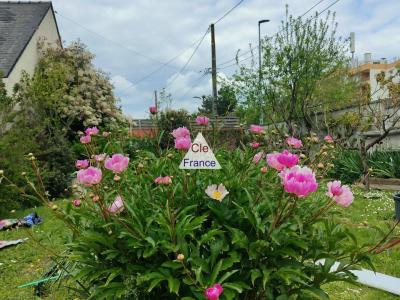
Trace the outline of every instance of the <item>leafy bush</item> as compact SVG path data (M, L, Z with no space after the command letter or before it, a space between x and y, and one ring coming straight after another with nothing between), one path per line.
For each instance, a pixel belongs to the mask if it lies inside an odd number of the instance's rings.
M158 118L158 127L161 132L163 132L162 137L160 143L161 147L164 148L173 147L174 143L173 138L170 134L173 129L180 127L189 127L190 123L190 116L187 111L183 110L166 110L159 113Z
M123 119L112 90L112 86L107 76L92 65L93 56L82 43L76 42L65 48L49 48L40 43L41 57L32 76L24 73L20 81L15 87L15 93L12 97L5 94L4 83L0 82L0 167L11 181L20 183L28 194L21 198L20 193L16 190L5 189L3 184L0 188L0 210L5 211L23 206L31 206L36 204L31 195L32 189L25 181L18 178L20 174L30 168L30 163L22 157L32 152L36 157L41 170L44 189L50 193L51 197L58 197L63 195L71 180L70 175L73 170L73 161L86 149L73 146L76 140L76 131L84 129L86 125L98 125L106 129L114 127L121 123Z
M335 167L331 171L329 175L334 178L340 179L342 182L349 183L353 183L361 177L363 168L362 167L362 163L359 151L355 150L340 150L334 162Z
M254 150L214 151L223 169L214 171L202 170L180 170L178 166L185 153L168 150L156 154L142 150L135 152L138 157L128 163L128 158L116 153L108 158L92 156L104 152L110 154L122 151L123 142L112 140L105 144L102 136L92 136L92 141L85 145L91 167L81 169L76 177L85 188L73 186L77 198L63 211L54 207L55 214L64 220L73 233L66 260L70 262L64 270L69 271L72 278L79 281L84 297L95 299L203 299L205 291L219 283L223 290L219 299L307 299L312 297L327 298L321 286L332 281L354 281L354 275L348 271L363 263L369 263L369 245L358 245L350 229L336 219L329 209L336 204L347 206L352 200L351 193L347 187L341 187L341 198L330 198L323 193L314 194L316 181L310 168L297 178L306 180L299 185L291 185L290 176L283 180L283 187L275 167L280 169L279 161L269 156L268 162L271 168L266 168L262 151L254 155ZM296 155L284 152L286 166L296 164L298 159ZM296 165L293 169L284 169L279 175L283 177L299 169ZM329 272L335 260L340 262L338 271ZM46 195L42 198L46 205L51 205ZM99 144L107 146L98 149Z
M335 167L331 171L329 174L331 177L339 179L346 183L352 183L360 179L363 173L362 161L358 150L340 150L334 162ZM400 163L400 151L374 151L368 154L368 161L371 168L371 175L375 177L386 178L400 178L400 171L398 167Z

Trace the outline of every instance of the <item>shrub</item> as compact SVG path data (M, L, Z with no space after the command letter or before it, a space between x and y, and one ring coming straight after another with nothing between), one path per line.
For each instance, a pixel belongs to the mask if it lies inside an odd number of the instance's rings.
M58 197L63 195L71 180L70 175L73 170L73 162L85 149L74 148L73 144L76 140L76 130L82 130L88 125L98 125L105 129L112 128L123 122L123 119L112 90L112 86L107 76L92 65L93 56L82 43L76 42L67 47L63 48L50 48L40 44L40 59L33 75L23 74L20 81L15 88L15 94L11 97L7 97L2 82L0 82L0 169L4 170L10 180L22 184L30 196L23 197L15 190L4 191L4 187L0 187L0 202L5 203L0 209L7 210L24 206L31 206L36 204L31 195L30 186L23 180L18 179L18 175L29 167L29 161L24 160L23 156L31 152L35 155L42 172L44 188L53 197Z
M180 127L189 127L190 123L190 116L187 111L183 110L166 110L159 113L158 120L158 127L162 134L160 144L162 148L166 148L174 146L173 139L171 133L173 129Z
M74 187L77 198L69 204L65 211L54 209L55 214L64 220L73 233L67 256L68 263L64 268L82 286L82 293L93 299L204 299L204 292L220 294L220 299L305 299L313 297L327 298L322 285L332 281L354 281L354 276L349 271L363 263L370 263L369 253L382 246L386 238L372 248L368 245L358 245L352 231L336 219L329 209L336 204L346 207L353 201L349 188L336 183L328 183L329 197L322 193L316 194L317 184L313 170L297 165L290 169L286 168L304 160L286 151L279 154L268 155L267 160L270 167L266 168L265 152L250 149L229 151L222 149L214 151L223 169L214 171L200 170L180 170L178 166L185 153L168 150L156 154L142 150L137 153L137 158L128 162L128 158L117 153L104 160L91 155L106 152L110 155L122 151L122 141L109 140L105 148L97 149L95 145L104 144L104 137L92 136L91 142L85 145L91 166L78 172L77 179L84 187ZM329 272L335 260L341 263L337 271ZM46 195L43 195L44 204L51 205Z
M352 183L360 179L363 173L362 161L358 150L346 150L342 149L339 152L334 162L335 167L331 170L329 174L331 177L339 179L346 183ZM398 168L400 161L400 151L374 151L368 154L368 159L371 170L371 175L375 177L386 178L400 178L400 172Z

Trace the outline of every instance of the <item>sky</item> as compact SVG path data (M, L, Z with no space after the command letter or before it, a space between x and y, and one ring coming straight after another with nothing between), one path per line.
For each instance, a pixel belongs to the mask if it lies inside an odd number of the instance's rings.
M115 94L119 99L124 113L135 119L148 117L148 107L154 103L154 90L160 91L164 87L172 96L171 107L176 109L183 108L193 113L202 102L194 96L211 95L211 76L202 73L211 66L210 34L207 34L190 61L182 71L199 40L205 33L209 25L217 20L239 2L238 0L67 0L52 0L61 36L65 45L78 39L87 45L89 50L96 55L94 65L109 74L115 89ZM257 47L258 39L257 22L262 19L270 19L269 23L262 24L262 36L271 35L279 31L280 21L285 17L285 5L288 4L290 13L298 17L319 2L321 2L305 16L321 11L338 0L245 0L235 9L215 25L217 66L220 76L231 76L237 67L232 61L222 64L234 58L239 48L243 52L249 50L249 44ZM350 32L356 32L356 56L362 59L365 52L371 52L373 59L400 57L400 31L400 0L340 0L329 9L336 12L339 36L348 37ZM175 57L171 64L161 67ZM250 56L244 54L242 60ZM251 62L247 60L243 64Z

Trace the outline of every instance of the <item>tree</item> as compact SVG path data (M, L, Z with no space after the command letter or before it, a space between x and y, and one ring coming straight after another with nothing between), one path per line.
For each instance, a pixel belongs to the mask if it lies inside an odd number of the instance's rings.
M360 138L359 148L363 166L363 179L366 189L370 187L369 176L370 170L368 162L368 151L388 137L391 132L400 129L400 65L398 68L391 73L380 72L376 77L377 84L375 89L371 90L369 83L361 83L358 101L359 106L358 110L360 122L360 128L374 130L375 134L373 138L367 139L365 135L361 133Z
M323 20L318 14L307 19L295 18L289 14L287 9L286 19L282 23L280 30L276 35L264 39L262 43L263 55L263 61L260 74L257 66L253 63L249 68L241 67L234 77L239 91L245 104L259 109L260 105L258 100L261 92L262 98L261 109L263 109L269 123L273 124L284 122L289 132L293 134L295 125L305 125L309 132L315 124L310 114L315 111L315 106L326 100L318 97L318 85L322 80L331 76L345 67L347 60L345 56L345 44L341 39L336 37L336 26L334 14L329 13Z
M218 96L216 100L216 107L218 116L223 116L235 110L237 103L235 91L233 87L224 83L218 92ZM202 98L202 104L199 109L199 113L204 114L212 115L212 107L213 97L210 95L206 96L204 95L200 98Z
M29 153L34 153L42 170L44 183L52 198L62 194L70 181L70 175L73 170L73 163L76 155L73 146L76 141L76 131L95 125L107 130L117 126L124 121L116 99L113 94L113 88L107 75L93 66L92 62L93 56L81 42L75 42L65 48L49 48L41 41L39 47L41 56L33 75L24 73L20 81L15 87L13 97L7 97L0 84L0 122L8 122L7 129L3 123L0 139L0 167L8 177L16 181L22 172L27 172L27 160L22 158ZM0 186L0 202L11 204L22 201L18 194L4 193ZM30 187L24 182L26 187Z

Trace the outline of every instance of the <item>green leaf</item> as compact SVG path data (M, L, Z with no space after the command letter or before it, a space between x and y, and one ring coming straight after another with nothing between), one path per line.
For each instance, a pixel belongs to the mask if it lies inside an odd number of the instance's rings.
M168 281L169 291L178 295L180 285L180 281L178 279L170 277L168 277Z
M262 275L260 271L261 270L256 269L252 269L250 272L252 285L254 286L254 283L256 279L261 277ZM264 287L265 289L265 285L263 285Z
M225 273L224 274L217 282L222 283L234 274L240 270L233 270Z

